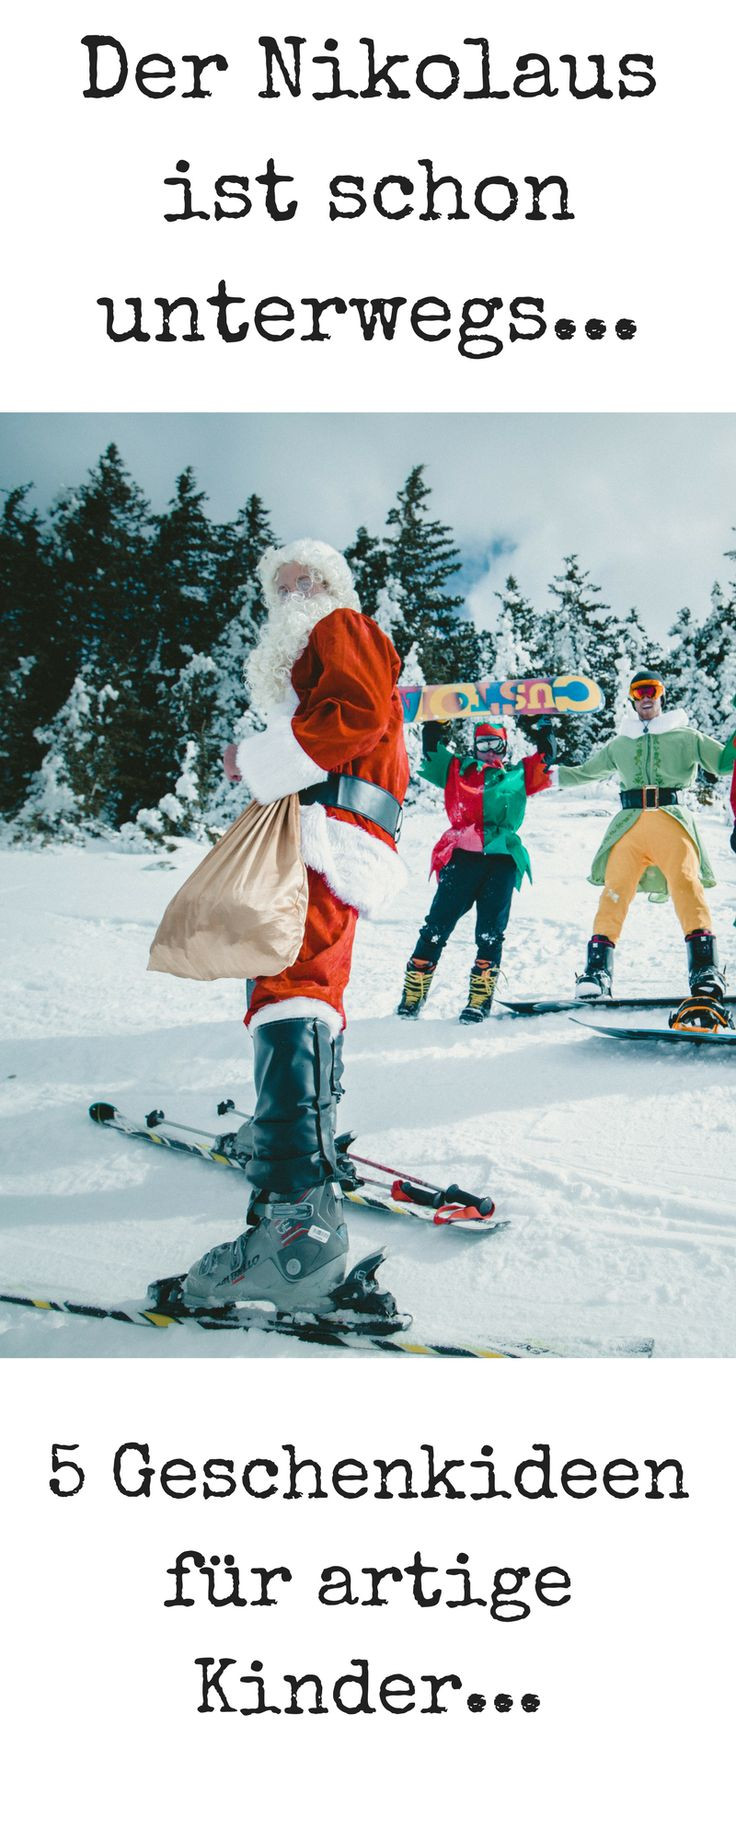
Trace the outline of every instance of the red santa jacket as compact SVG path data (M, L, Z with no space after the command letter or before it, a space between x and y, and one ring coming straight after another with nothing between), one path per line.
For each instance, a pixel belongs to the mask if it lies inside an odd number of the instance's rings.
M340 607L319 619L291 672L292 700L271 712L266 730L240 743L237 764L254 797L262 804L323 781L333 772L355 775L383 788L402 804L409 778L401 702L396 688L401 663L392 643L372 619L351 609ZM340 899L367 915L376 912L406 879L393 842L381 828L361 815L316 804L302 807L302 854L307 865L320 872Z

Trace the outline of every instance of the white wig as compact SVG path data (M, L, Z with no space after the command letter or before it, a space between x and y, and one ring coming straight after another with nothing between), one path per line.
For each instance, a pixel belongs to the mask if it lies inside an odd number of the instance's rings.
M277 549L272 547L266 550L258 565L265 600L270 612L280 605L275 592L275 578L282 565L295 562L303 565L313 577L324 581L334 607L347 607L359 612L360 604L351 571L343 555L329 545L316 539L302 538Z
M246 662L245 675L255 706L263 712L280 703L290 692L292 666L305 649L314 626L329 613L340 607L361 611L351 572L344 557L329 545L315 539L300 539L281 548L268 548L258 565L268 617L261 630L259 641ZM324 590L308 595L292 593L282 603L276 592L275 581L280 567L290 563L299 563L315 582L325 584Z

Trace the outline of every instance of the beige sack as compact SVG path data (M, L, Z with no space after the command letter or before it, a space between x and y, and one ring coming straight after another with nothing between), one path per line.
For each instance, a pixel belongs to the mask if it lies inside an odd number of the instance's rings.
M303 939L308 899L307 873L300 854L300 807L296 794L264 806L252 802L216 844L169 903L153 941L147 969L200 980L237 979L276 975L295 961Z

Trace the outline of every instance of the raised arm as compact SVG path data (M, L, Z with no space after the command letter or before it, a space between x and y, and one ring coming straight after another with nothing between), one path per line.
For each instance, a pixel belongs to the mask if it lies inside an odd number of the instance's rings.
M612 753L612 744L608 743L603 747L595 751L578 767L559 764L559 784L561 788L583 784L606 778L615 774L617 770Z

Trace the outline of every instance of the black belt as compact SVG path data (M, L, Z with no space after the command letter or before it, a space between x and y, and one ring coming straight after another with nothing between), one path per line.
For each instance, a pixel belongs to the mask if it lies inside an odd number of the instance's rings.
M300 803L306 805L317 803L337 809L348 810L370 820L395 841L401 831L402 805L386 790L357 776L332 773L324 780L299 792Z
M645 809L670 806L679 804L677 789L655 787L638 788L633 790L621 791L620 800L622 808L638 808Z

